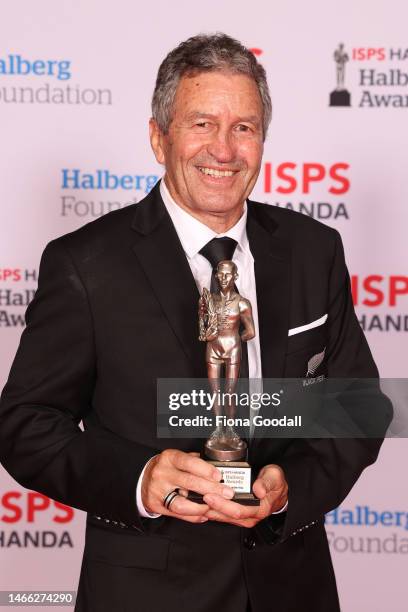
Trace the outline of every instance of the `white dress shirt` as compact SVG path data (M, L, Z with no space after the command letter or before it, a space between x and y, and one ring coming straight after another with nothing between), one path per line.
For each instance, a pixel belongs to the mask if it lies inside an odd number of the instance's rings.
M160 184L160 192L165 206L170 216L186 256L199 291L201 295L204 286L210 290L212 267L210 263L199 251L210 241L214 238L228 237L234 239L237 244L232 260L237 265L238 273L236 284L239 293L251 302L256 335L253 339L247 342L248 352L248 367L250 379L262 379L262 375L256 290L256 286L253 257L249 247L246 229L247 217L247 205L245 201L243 214L234 226L224 233L218 234L184 210L173 199L163 179ZM137 489L137 506L141 516L153 518L161 515L148 513L143 506L141 496L141 483L147 463L139 478Z
M163 201L174 225L189 264L200 294L205 287L210 290L212 267L210 263L199 251L210 241L214 238L228 237L234 239L237 244L232 260L237 265L238 273L236 284L238 291L251 302L256 336L247 342L249 379L261 379L262 377L256 290L254 267L254 260L250 249L246 231L247 215L247 204L245 203L243 213L237 223L225 233L218 234L178 206L171 196L163 179L160 184L160 190Z

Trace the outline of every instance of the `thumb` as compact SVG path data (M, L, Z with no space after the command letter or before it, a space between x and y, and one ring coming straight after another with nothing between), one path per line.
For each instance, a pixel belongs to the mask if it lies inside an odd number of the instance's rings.
M278 491L282 486L284 480L283 471L279 466L273 465L268 465L261 469L256 480L253 485L253 492L259 499L263 499L265 496L274 491Z

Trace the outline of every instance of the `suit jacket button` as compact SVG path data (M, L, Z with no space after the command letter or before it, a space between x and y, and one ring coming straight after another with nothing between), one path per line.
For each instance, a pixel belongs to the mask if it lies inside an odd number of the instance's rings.
M244 546L247 550L251 550L255 548L256 544L255 539L251 536L246 536L243 541Z

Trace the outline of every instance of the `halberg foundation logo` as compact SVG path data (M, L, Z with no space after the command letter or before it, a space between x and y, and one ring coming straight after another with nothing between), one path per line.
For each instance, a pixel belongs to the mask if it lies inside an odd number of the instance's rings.
M403 511L375 509L367 505L357 505L353 508L338 508L326 514L325 521L327 534L330 548L337 553L372 554L408 554L408 539L405 535L408 529L408 513ZM386 528L394 529L391 533ZM401 531L404 536L401 538Z
M63 217L97 218L113 210L118 209L137 202L150 192L159 179L156 174L122 173L114 172L108 169L83 170L76 168L62 168L61 173L61 181L60 186L62 191L60 200L61 204L60 213ZM131 201L126 201L119 196L106 199L100 193L112 192L116 194L122 191L127 194L132 193Z
M90 105L112 105L112 91L108 88L83 87L79 84L61 83L72 79L72 70L71 61L66 59L34 59L13 53L0 56L0 103L15 104ZM42 78L42 82L39 87L35 81ZM55 86L56 80L60 85Z
M333 54L336 71L336 88L330 93L329 106L334 107L351 107L353 98L355 105L361 108L408 108L408 71L401 69L402 62L408 62L408 48L382 47L373 47L367 46L353 47L350 54L346 51L344 43L339 43ZM353 94L345 87L347 67L347 83ZM352 69L357 66L357 70Z

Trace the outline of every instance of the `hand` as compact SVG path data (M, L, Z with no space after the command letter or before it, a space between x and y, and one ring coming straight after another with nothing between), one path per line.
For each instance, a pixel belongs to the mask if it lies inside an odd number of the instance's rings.
M221 499L231 499L234 494L233 489L220 483L221 475L219 470L207 462L199 458L199 453L187 453L174 449L167 449L153 458L147 466L142 480L141 491L143 504L147 511L162 514L194 523L202 523L207 521L206 513L210 508L205 504L198 504L186 499L189 489L203 495L212 493ZM180 494L173 500L169 509L164 507L163 502L166 495L176 488L180 489Z
M250 528L254 527L257 523L283 507L287 501L288 491L288 486L282 469L277 465L272 464L264 467L260 472L257 479L253 485L253 492L261 501L259 506L245 506L224 498L216 493L209 493L204 495L204 500L209 508L205 516L211 520L228 523L242 527Z

